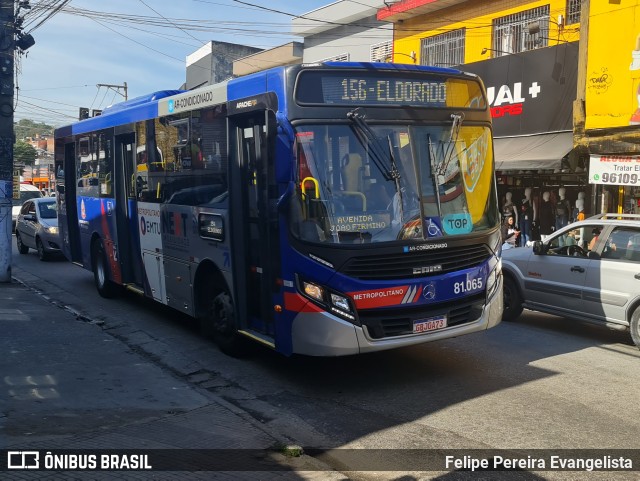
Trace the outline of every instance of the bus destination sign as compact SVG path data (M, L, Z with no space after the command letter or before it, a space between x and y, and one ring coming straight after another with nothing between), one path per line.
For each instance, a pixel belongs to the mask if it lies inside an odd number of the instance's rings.
M296 90L296 100L302 104L313 104L390 106L395 105L437 108L456 108L470 107L473 103L472 99L482 98L480 87L476 82L440 77L430 79L394 75L372 72L362 72L358 75L352 75L348 72L326 72L311 71L300 74Z
M447 93L446 82L415 81L398 79L370 79L346 77L341 79L325 79L322 86L324 99L328 103L346 103L351 104L355 103L376 104L408 104L446 107Z

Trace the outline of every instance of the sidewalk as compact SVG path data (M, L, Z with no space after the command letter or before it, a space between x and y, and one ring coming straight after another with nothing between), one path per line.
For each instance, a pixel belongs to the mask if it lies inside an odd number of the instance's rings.
M263 460L265 471L240 471L244 461L240 458L238 468L228 472L119 471L65 472L16 470L3 472L2 479L108 479L347 479L343 474L327 470L326 466L309 456L289 457L277 452L287 442L248 414L216 395L161 368L95 324L81 320L72 312L14 279L11 284L0 284L0 348L4 354L0 360L4 388L0 400L0 446L4 449L40 450L112 450L170 449L179 450L202 449L271 450ZM244 451L232 452L242 457Z

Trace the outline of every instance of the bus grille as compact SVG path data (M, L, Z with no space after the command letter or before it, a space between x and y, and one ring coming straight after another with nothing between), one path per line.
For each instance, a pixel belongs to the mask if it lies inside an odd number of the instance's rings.
M362 325L366 327L370 337L374 339L381 339L413 334L413 321L446 315L448 327L456 326L476 321L481 316L485 301L485 294L483 293L462 300L432 305L403 308L359 310L358 316Z
M411 253L402 253L387 255L376 255L355 257L349 260L339 272L354 278L366 280L386 280L408 278L414 277L414 268L426 268L432 266L441 266L442 270L437 270L430 274L420 273L419 276L437 275L480 265L491 256L491 250L484 244L466 246L444 249L436 251L426 251Z

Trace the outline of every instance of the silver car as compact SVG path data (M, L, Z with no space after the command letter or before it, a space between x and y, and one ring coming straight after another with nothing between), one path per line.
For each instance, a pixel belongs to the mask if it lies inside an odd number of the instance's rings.
M589 322L597 323L618 329L629 329L634 343L640 348L640 215L614 214L605 214L570 224L549 236L545 241L537 241L531 246L504 250L502 254L504 282L504 321L514 321L525 308Z
M16 230L16 240L18 251L22 254L27 254L30 248L36 249L41 260L46 260L51 254L60 253L60 242L58 229L57 206L55 198L44 197L29 200L23 204L17 219Z

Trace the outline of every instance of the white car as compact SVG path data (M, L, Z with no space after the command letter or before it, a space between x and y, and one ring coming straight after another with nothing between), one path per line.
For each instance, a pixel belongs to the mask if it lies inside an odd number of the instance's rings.
M25 201L36 198L40 198L43 197L42 192L36 187L30 184L20 184L20 199L12 199L12 218L13 232L15 232L16 222L21 209Z
M56 199L48 197L36 198L26 201L22 207L18 217L15 231L17 248L20 254L27 254L30 248L37 250L40 260L46 260L52 255L60 253L60 240L58 228L57 209Z
M549 236L544 242L536 241L532 247L522 247L505 250L502 254L504 282L504 304L503 321L512 321L518 318L524 308L553 314L621 329L629 329L633 341L640 349L640 215L614 214L605 214L570 224Z

